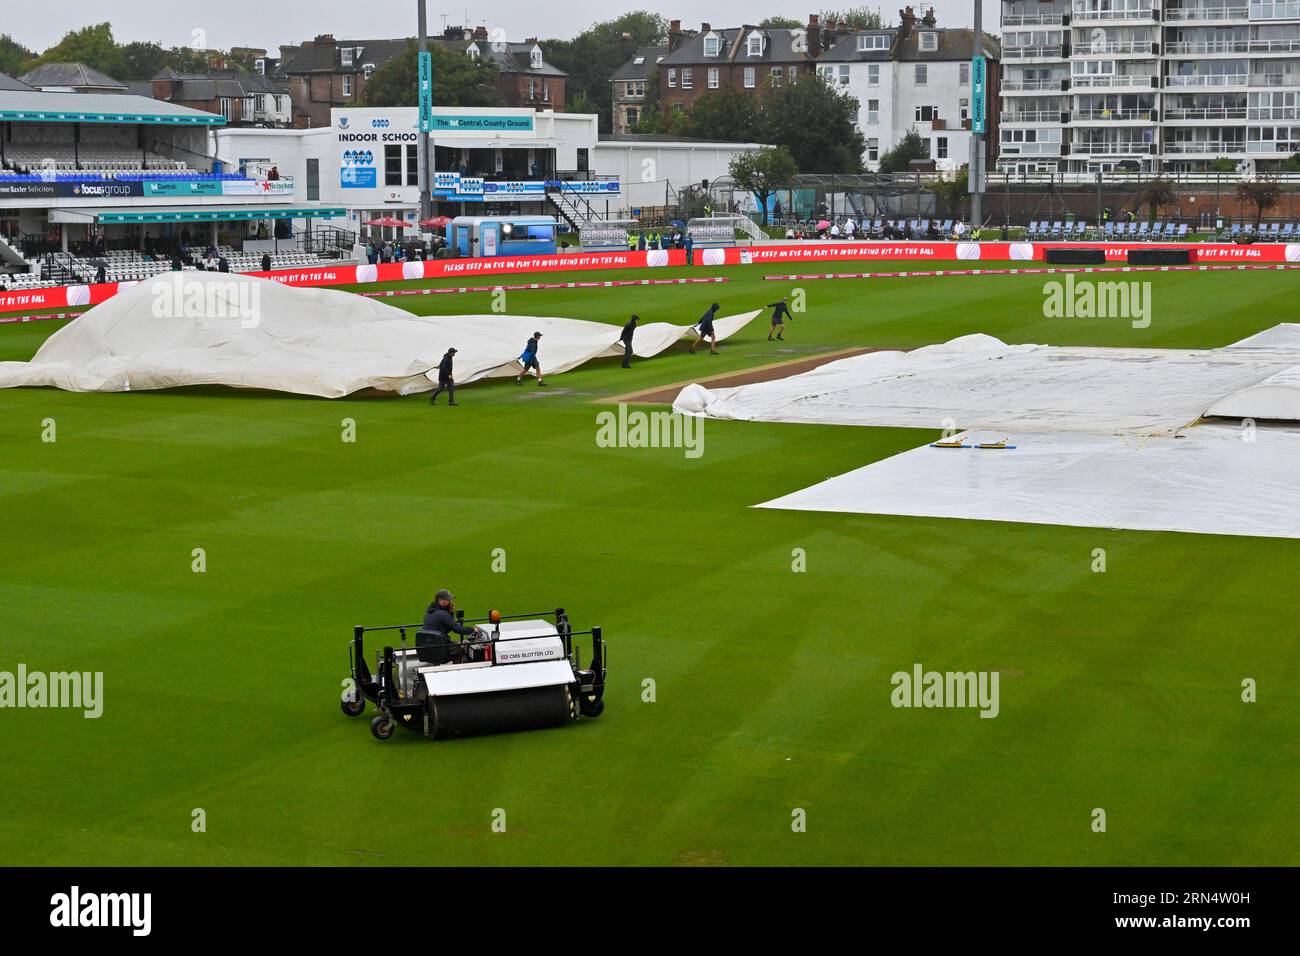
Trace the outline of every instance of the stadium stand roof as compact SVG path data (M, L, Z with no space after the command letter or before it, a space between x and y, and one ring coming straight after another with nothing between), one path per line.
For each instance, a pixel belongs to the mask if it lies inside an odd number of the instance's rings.
M152 208L137 206L128 209L118 208L68 208L51 211L51 221L93 221L104 224L129 223L167 223L216 222L273 219L337 218L347 216L348 210L342 207L315 205L305 203L288 205L216 205Z
M69 88L76 91L112 93L126 91L126 85L120 81L82 63L49 63L38 66L22 76L21 81L34 88L43 89L52 87L61 88Z
M222 116L136 95L122 94L50 92L37 90L17 90L0 93L0 121L110 123L134 123L156 125L179 125L183 126L224 125L226 121Z

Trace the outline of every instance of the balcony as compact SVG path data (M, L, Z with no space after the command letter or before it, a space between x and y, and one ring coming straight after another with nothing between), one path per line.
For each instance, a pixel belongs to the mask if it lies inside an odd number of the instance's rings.
M1166 122L1193 121L1241 121L1247 119L1247 109L1243 107L1194 107L1192 108L1165 108L1164 115Z
M999 93L1036 93L1040 92L1057 93L1062 92L1062 83L1065 77L1059 77L1054 79L1010 80L1002 82L999 88Z
M1226 40L1218 41L1175 41L1167 44L1166 51L1170 57L1189 56L1235 55L1254 54L1283 54L1300 52L1300 38L1285 39Z
M1249 154L1258 155L1278 154L1286 156L1290 156L1300 151L1300 141L1294 140L1275 141L1271 140L1252 140L1247 143L1246 150Z
M1254 0L1249 5L1249 19L1253 21L1271 21L1300 19L1300 3L1295 0Z
M1250 74L1248 86L1266 88L1300 88L1300 73L1269 73L1267 74Z
M1245 143L1238 141L1186 141L1164 143L1163 153L1168 156L1216 156L1228 154L1242 154L1245 150Z
M1158 77L1146 75L1096 74L1084 74L1073 76L1070 84L1072 89L1094 89L1135 88L1152 89L1158 87Z
M1051 45L1020 47L1004 47L1002 51L1002 62L1025 60L1039 60L1043 59L1060 60L1067 58L1069 54L1067 45Z
M1060 123L1063 111L1059 109L1048 110L1008 111L1000 113L1000 123L1049 123L1055 125Z
M1156 111L1152 108L1139 109L1085 109L1075 110L1070 113L1070 123L1094 123L1135 122L1148 124L1156 122Z
M1229 3L1208 3L1199 5L1168 9L1165 12L1165 19L1170 22L1195 22L1222 21L1247 18L1248 9L1247 4Z
M1158 46L1155 42L1148 40L1127 40L1123 41L1091 42L1081 42L1073 46L1073 52L1075 56L1110 55L1133 55L1150 57L1154 58L1157 54Z
M1150 155L1156 152L1155 144L1141 141L1118 141L1112 142L1072 143L1062 148L1072 154L1093 156L1097 155L1118 156L1143 156Z
M1225 87L1243 87L1247 85L1247 74L1224 74L1222 75L1172 75L1165 78L1165 87L1170 88Z
M1148 3L1139 5L1123 6L1118 3L1109 3L1096 5L1085 3L1075 3L1072 15L1072 25L1077 26L1087 23L1157 23L1159 11L1154 4Z
M1300 107L1253 107L1248 109L1246 118L1250 120L1268 121L1285 120L1295 120L1300 119Z
M1065 24L1066 18L1064 14L1056 13L1039 13L1041 14L1004 15L1001 19L1002 26L1005 28L1047 26L1061 26Z

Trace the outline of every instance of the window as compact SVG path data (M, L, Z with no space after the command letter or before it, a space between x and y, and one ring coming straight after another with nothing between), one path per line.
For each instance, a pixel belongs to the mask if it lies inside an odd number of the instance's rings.
M879 121L879 99L868 99L867 120L867 124L877 124Z
M639 112L637 108L628 108L626 112L626 122L628 126L635 126L639 121Z
M719 89L719 72L718 68L708 68L707 73L707 85L709 89Z
M928 70L927 65L918 63L915 67L914 80L914 84L918 86L922 86L927 84Z
M959 115L960 119L963 123L969 120L970 116L969 103L968 99L963 98L959 102Z
M859 35L857 38L857 51L887 50L889 46L889 35Z
M745 67L744 70L743 76L744 88L751 89L755 88L756 82L756 75L754 67Z
M668 69L668 84L669 88L676 88L677 84L677 73L676 69Z
M938 111L936 106L921 106L919 105L915 107L915 120L919 122L929 122L938 118Z
M748 39L747 54L750 56L763 56L764 38L761 34L752 34Z
M418 146L415 144L406 144L405 148L406 156L406 186L418 186L419 180Z
M385 186L401 186L403 182L403 154L402 145L385 145Z
M542 96L543 102L550 102L549 84L549 80L544 78L542 81Z
M781 85L784 78L784 72L782 67L775 66L770 69L769 79L772 86L777 88Z
M683 68L681 75L681 87L684 89L693 89L693 68Z
M919 33L918 42L920 51L935 52L938 48L938 35L934 32L927 31Z
M353 48L348 47L344 47L340 49L341 64L344 66L351 66L353 63Z
M849 84L850 74L850 66L847 64L843 64L839 66L839 85L846 86Z
M939 160L948 158L948 137L938 137L936 140L936 156Z
M231 99L222 97L219 102L221 115L229 121L231 118Z
M788 72L789 79L792 83L796 80L797 76L797 69L798 69L796 65L790 65Z
M867 141L867 159L871 162L876 162L879 158L879 142L878 138L869 138Z
M921 140L924 146L924 155L920 158L931 159L933 155L932 152L932 141L927 138Z
M703 43L704 55L707 57L718 57L720 48L720 38L716 35L710 32L704 39Z
M480 57L480 49L475 45L471 44L467 49L466 52L469 57L476 60Z
M341 77L342 83L342 96L347 97L352 96L353 86L352 77L349 75L345 75Z
M371 63L368 63L363 66L363 72L366 79L369 79L373 74L375 70L375 65Z
M265 59L260 58L255 61L255 72L259 75L265 75Z
M834 67L829 65L820 65L815 68L819 76L828 83L833 83L835 71Z
M533 69L540 69L542 65L542 52L539 47L534 47L530 54L530 62Z
M868 71L868 86L879 86L880 68L879 64L870 64L867 69Z
M634 65L643 65L645 60L644 56L638 56L634 58Z
M531 101L536 99L536 79L532 77L529 77L528 82L528 99Z
M970 81L970 63L964 61L959 64L959 85L969 85Z

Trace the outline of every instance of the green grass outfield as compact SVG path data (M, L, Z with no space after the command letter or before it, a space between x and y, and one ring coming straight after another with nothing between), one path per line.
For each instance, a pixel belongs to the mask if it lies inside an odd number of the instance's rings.
M1131 274L1153 284L1153 322L1141 331L1120 320L1044 319L1041 275L806 281L807 307L778 348L760 319L713 357L676 350L625 371L605 361L556 378L549 391L492 382L463 388L460 408L430 408L423 397L323 400L211 388L107 395L38 390L0 391L1 669L103 671L106 703L98 721L62 710L0 710L0 762L9 785L0 809L0 858L10 864L1295 864L1300 668L1293 607L1300 543L1284 540L755 510L749 506L931 440L920 430L707 422L703 458L688 461L680 451L597 448L596 398L849 346L916 346L979 330L1013 342L1179 347L1220 346L1295 316L1300 275L1249 271ZM578 628L603 625L611 651L605 716L554 730L439 743L400 733L384 745L337 709L351 625L413 622L441 585L471 612L567 606ZM764 304L795 285L760 281L759 267L691 271L729 277L725 285L509 292L508 311L620 322L633 310L649 321L693 321L714 297L728 314ZM928 669L1001 671L1001 715L989 721L968 710L896 710L890 704L890 675L920 662ZM27 359L58 322L0 327L0 359ZM489 311L488 294L391 298L418 313ZM783 265L773 271L876 271L881 264ZM1258 681L1259 703L1240 702L1244 677ZM1093 548L1107 549L1107 573L1091 572ZM206 549L207 573L191 572L193 548ZM1091 832L1093 808L1107 811L1107 833ZM807 810L807 833L791 832L793 809ZM806 549L807 572L791 572L793 548ZM206 810L207 832L190 832L193 809ZM492 549L505 548L507 572L492 573ZM341 442L342 419L356 420L356 443ZM57 443L40 441L45 418L57 422ZM491 831L495 809L506 810L507 832ZM656 702L642 702L644 680L655 681Z

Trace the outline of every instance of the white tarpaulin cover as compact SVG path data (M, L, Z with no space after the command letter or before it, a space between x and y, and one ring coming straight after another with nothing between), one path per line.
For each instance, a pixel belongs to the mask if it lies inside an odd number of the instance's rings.
M1001 450L917 448L763 504L760 508L941 517L1093 527L1300 538L1300 430L1260 428L1251 436L1234 424L1193 427L1180 437L1150 438L1082 433L1031 434L1015 439L1016 449ZM1001 441L1005 433L979 432L961 436L972 441Z
M961 436L967 445L1008 439L1016 447L999 450L923 446L757 506L764 508L959 518L1081 526L1300 538L1300 427L1196 423L1204 416L1300 420L1300 325L1274 328L1226 348L1200 351L1009 346L989 336L973 335L908 353L881 352L840 360L782 380L711 391L695 384L681 392L673 408L686 413L745 420L972 429Z
M1234 394L1297 364L1300 355L1285 348L1220 349L1200 351L1008 345L989 335L975 334L909 352L881 351L838 360L805 373L773 381L711 390L697 384L685 387L674 403L675 411L722 419L907 427L1031 430L1085 430L1105 433L1168 434L1199 419L1219 397Z
M74 391L121 391L212 384L268 389L335 398L369 387L406 394L432 389L437 365L449 347L456 347L455 376L459 384L485 377L518 374L517 359L534 330L544 333L539 357L544 374L560 373L598 357L622 355L619 326L573 319L495 314L421 317L372 299L340 291L293 287L245 275L180 271L141 283L92 308L49 337L29 363L0 362L0 387L51 386ZM667 349L689 332L690 327L648 322L634 336L634 354L647 358ZM760 313L756 311L714 320L718 340L732 336Z

